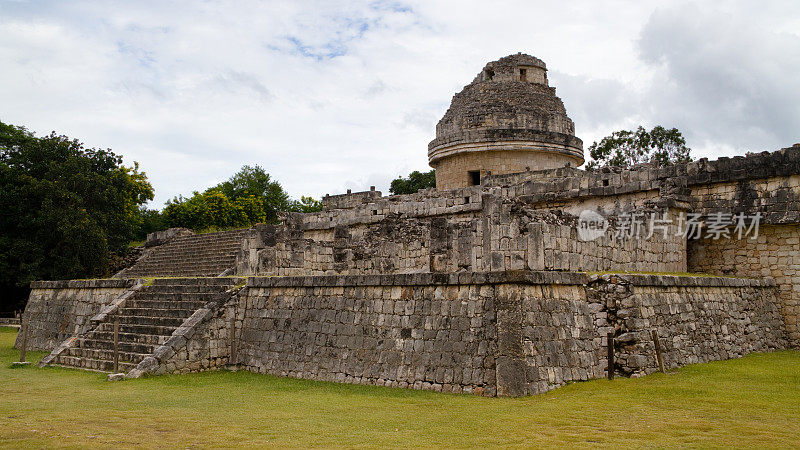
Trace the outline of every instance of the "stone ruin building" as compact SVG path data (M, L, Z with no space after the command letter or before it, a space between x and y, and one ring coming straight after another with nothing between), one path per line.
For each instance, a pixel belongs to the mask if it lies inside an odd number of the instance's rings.
M606 377L610 366L615 375L640 376L659 369L653 333L658 337L665 368L799 346L800 340L800 144L783 150L659 167L645 164L628 169L579 170L583 160L582 144L539 59L518 53L488 64L469 85L455 95L429 146L430 164L436 168L437 187L409 195L385 196L374 190L325 197L321 213L287 213L280 224L207 234L176 228L149 235L143 255L131 266L109 279L34 282L25 313L29 347L53 351L39 363L110 372L114 369L114 326L118 325L118 368L128 379L150 374L194 372L228 367L288 377L485 395L514 396L544 392L572 381ZM628 216L661 218L653 236L634 235ZM705 232L719 229L720 218L750 217L743 237L733 223L718 240ZM703 233L687 236L682 220L666 221L665 217L688 218L693 213ZM588 229L595 238L580 238Z

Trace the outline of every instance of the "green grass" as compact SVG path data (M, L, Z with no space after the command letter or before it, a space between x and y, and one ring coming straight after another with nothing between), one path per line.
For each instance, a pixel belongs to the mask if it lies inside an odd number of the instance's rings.
M140 247L144 245L145 241L146 240L139 240L135 241L132 241L128 243L127 247L132 248L136 247Z
M12 329L1 329L0 338L0 447L187 447L191 446L410 447L542 446L665 447L793 447L800 441L800 352L792 351L751 355L741 359L685 367L673 375L655 375L637 379L598 380L573 384L543 395L514 399L501 399L277 378L245 372L211 372L191 375L155 377L109 383L102 374L55 368L8 368L19 354L11 348L15 335ZM29 353L33 361L45 353Z
M242 230L251 228L251 226L244 226L236 227L233 226L229 227L210 227L197 230L193 230L195 234L206 234L227 231Z

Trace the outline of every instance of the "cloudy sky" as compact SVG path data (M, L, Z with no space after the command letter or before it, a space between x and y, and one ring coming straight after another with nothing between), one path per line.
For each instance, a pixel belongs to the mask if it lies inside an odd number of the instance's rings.
M548 63L550 84L555 87L586 146L617 129L659 124L681 129L696 157L713 157L782 148L800 141L800 1L685 2L381 1L314 2L0 1L0 121L24 126L40 135L53 130L82 140L88 147L110 147L130 164L137 160L157 190L153 207L161 207L167 199L217 184L246 164L263 165L294 197L367 189L372 184L387 193L390 179L413 170L427 170L426 147L453 94L469 83L487 62L517 51L532 54Z

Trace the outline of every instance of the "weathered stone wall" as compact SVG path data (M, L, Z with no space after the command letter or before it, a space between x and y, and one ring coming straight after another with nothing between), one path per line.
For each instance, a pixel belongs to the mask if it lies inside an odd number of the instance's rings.
M615 218L610 216L607 230L600 238L587 241L581 240L578 234L578 217L560 210L539 210L531 208L524 202L506 201L491 205L486 214L487 226L479 241L482 258L477 270L522 270L594 271L613 270L668 272L682 272L686 270L685 259L685 239L677 233L677 224L669 225L666 234L658 231L648 238L646 231L637 237L628 237ZM660 215L664 213L663 209L637 209L640 214L654 213Z
M653 329L658 333L666 369L689 364L740 357L751 352L787 348L786 334L774 288L774 281L770 279L757 279L639 275L605 275L591 277L587 289L587 297L593 309L599 311L596 324L615 331L616 371L624 375L637 376L654 372L658 369L654 342L651 336Z
M236 362L250 370L284 376L332 381L405 387L451 392L476 392L494 396L496 392L493 355L497 331L495 327L495 288L466 273L463 284L457 284L458 275L415 274L417 275L277 278L252 278L248 280L248 291L238 306L243 313Z
M671 226L667 236L657 232L650 240L643 235L634 239L620 237L613 222L604 237L591 241L580 241L577 234L577 216L555 208L544 208L505 196L477 195L470 189L441 198L441 206L431 202L425 209L412 209L428 202L374 203L339 211L346 217L335 217L332 210L309 217L291 217L281 226L258 226L251 230L237 261L238 275L265 275L288 276L348 274L381 274L472 271L531 270L624 270L685 272L685 239L676 232L677 224ZM649 204L643 196L638 211L662 214L665 210L657 203ZM606 209L610 215L619 205L607 200ZM392 210L396 205L405 206L406 210ZM594 204L584 208L604 209ZM497 188L500 195L505 188Z
M691 190L693 210L706 216L712 213L716 212L753 214L760 211L763 215L761 222L767 224L787 224L800 222L800 175L782 177L773 177L762 179L736 181L693 186Z
M364 204L373 202L377 199L381 198L381 192L376 190L374 188L369 191L364 191L352 193L349 189L346 194L332 195L325 195L322 200L323 209L327 210L336 209L347 209L359 206Z
M100 312L101 309L134 285L137 280L123 279L97 279L93 280L43 281L31 283L31 291L24 314L29 325L27 345L28 350L52 350L65 339L81 332L88 323L89 318ZM21 346L22 332L17 337L16 347Z
M753 214L760 211L767 223L800 223L800 144L771 153L767 152L710 161L704 158L690 163L659 167L648 164L637 165L629 169L607 168L591 171L566 168L548 171L532 171L515 174L491 176L484 181L485 188L492 192L502 189L497 195L508 198L518 198L535 207L548 209L561 208L574 214L583 209L593 209L616 204L622 209L655 201L669 200L686 203L686 207L705 214L721 210Z
M288 214L282 226L256 226L250 232L237 259L237 275L270 275L287 276L358 273L407 273L431 271L431 222L433 218L447 217L447 221L454 224L469 221L482 211L482 198L478 187L439 193L433 190L421 191L415 194L382 198L364 204L361 193L351 194L352 199L339 198L328 205L341 205L341 209L328 209L313 214Z
M740 356L750 352L786 348L786 339L772 280L642 275L588 275L584 273L545 271L505 271L390 275L276 277L253 277L197 310L162 345L128 374L129 378L147 374L196 372L234 365L257 372L310 379L505 396L516 396L544 392L569 382L603 377L606 370L606 333L615 333L616 373L636 376L652 372L657 367L650 332L655 329L661 338L667 367ZM48 349L83 329L90 315L110 314L114 303L141 285L130 279L39 283L35 288L35 296L26 312L32 319L30 348ZM66 316L67 326L57 327Z
M502 362L498 360L498 380L504 376L510 380L517 380L510 393L514 395L521 395L542 393L569 382L603 377L607 366L604 343L606 330L603 323L598 322L601 314L587 300L584 284L568 285L543 284L539 285L504 285L500 289L509 292L503 297L512 300L505 305L510 319L506 322L515 324L521 335L506 345L518 347L518 369L502 373Z
M753 277L772 277L776 282L786 329L793 346L800 346L800 226L793 224L787 225L764 225L760 227L757 239L716 239L694 240L689 242L688 265L690 271L732 276Z
M190 236L195 233L191 230L186 228L177 227L173 228L170 228L166 230L157 231L147 234L146 240L143 246L147 248L165 244L174 238L182 236Z
M657 366L650 333L654 328L660 335L667 367L740 356L750 352L785 348L786 341L771 281L725 278L634 275L587 276L581 273L523 272L252 278L239 294L235 312L221 313L215 326L219 337L231 335L223 331L231 316L236 315L235 356L229 362L257 372L308 379L511 396L541 393L569 382L606 376L606 332L616 333L616 373L635 376L652 372Z

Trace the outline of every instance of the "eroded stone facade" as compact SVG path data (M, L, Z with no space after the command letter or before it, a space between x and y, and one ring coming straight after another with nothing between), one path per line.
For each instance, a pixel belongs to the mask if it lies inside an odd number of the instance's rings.
M785 348L786 344L772 282L745 279L635 275L588 276L581 273L524 272L249 278L246 286L231 292L229 298L216 306L199 309L170 340L128 374L130 378L146 374L183 373L235 366L251 371L295 378L485 395L515 396L545 392L571 382L603 377L607 375L607 333L616 333L614 348L616 375L640 376L658 370L651 330L658 331L667 367L741 356L751 352Z
M777 284L778 293L781 303L782 315L786 322L786 328L791 340L796 343L800 342L800 234L797 223L786 225L768 225L761 228L756 239L733 240L729 239L707 239L689 243L688 262L690 270L697 272L712 273L718 275L746 277L771 277Z
M24 314L29 327L27 346L30 350L51 350L67 338L84 331L89 324L89 319L137 283L135 280L91 280L45 281L31 283L31 292ZM21 344L22 334L17 337L17 345Z

